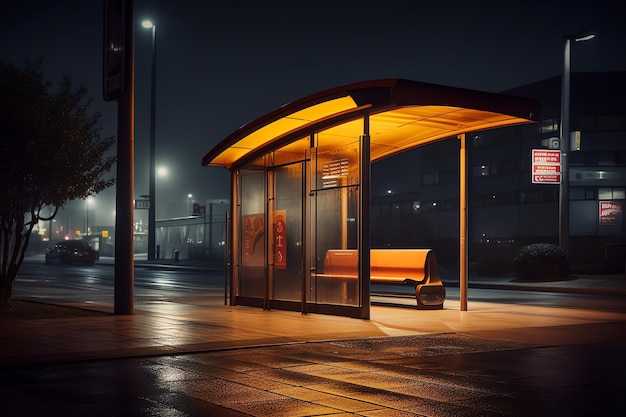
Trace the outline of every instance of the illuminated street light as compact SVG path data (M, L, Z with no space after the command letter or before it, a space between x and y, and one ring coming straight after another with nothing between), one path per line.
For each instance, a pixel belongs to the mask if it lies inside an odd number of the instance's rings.
M142 21L142 26L147 29L152 29L152 58L151 81L151 102L150 123L149 170L149 203L148 226L148 260L155 260L156 239L155 214L155 173L156 169L155 164L155 126L156 80L156 25L148 20Z
M157 175L159 178L163 178L168 177L169 173L168 168L165 166L159 166L157 169Z
M190 203L193 196L190 192L187 196L187 215L191 214L190 213Z
M561 178L559 192L559 245L568 256L569 254L569 172L568 161L570 150L570 77L571 55L571 41L578 42L592 40L596 35L586 32L571 36L565 36L564 59L564 64L562 80L561 103L560 141L561 159Z

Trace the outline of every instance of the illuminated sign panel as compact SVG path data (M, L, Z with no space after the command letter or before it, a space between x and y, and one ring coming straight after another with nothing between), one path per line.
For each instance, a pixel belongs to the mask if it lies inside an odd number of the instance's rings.
M599 218L600 224L614 224L617 215L621 214L623 211L623 203L614 201L599 201Z
M532 164L532 169L531 173L532 177L532 183L540 183L559 184L561 181L561 150L537 149L533 149L531 158Z
M339 185L338 179L343 178L348 176L349 160L346 158L341 158L343 159L333 160L328 163L324 164L323 169L323 176L322 176L324 188L331 187L335 187Z

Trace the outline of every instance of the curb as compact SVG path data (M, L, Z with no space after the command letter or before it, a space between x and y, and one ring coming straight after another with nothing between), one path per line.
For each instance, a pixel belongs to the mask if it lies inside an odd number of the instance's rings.
M575 294L596 295L609 295L626 296L626 290L619 289L601 288L577 287L549 286L526 285L512 284L480 283L469 283L468 288L483 289L527 291L544 292L569 293ZM443 282L445 287L455 288L459 288L459 284L455 282Z

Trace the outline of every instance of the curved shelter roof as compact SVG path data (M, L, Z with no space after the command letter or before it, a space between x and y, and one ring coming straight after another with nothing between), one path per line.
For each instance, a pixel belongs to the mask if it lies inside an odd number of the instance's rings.
M370 153L373 161L431 142L451 137L461 133L536 121L539 114L539 101L499 94L431 84L402 79L382 79L361 82L332 88L287 104L243 126L228 136L206 154L202 160L203 165L224 167L228 169L236 168L280 147L295 152L301 151L310 146L309 135L321 132L332 137L332 145L336 147L352 142L363 134L363 116L369 113Z

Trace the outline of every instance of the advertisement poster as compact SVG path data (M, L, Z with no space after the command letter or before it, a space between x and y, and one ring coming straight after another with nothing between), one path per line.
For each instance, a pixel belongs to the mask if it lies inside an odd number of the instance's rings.
M243 216L243 264L246 266L262 266L265 264L264 259L264 237L265 233L264 226L264 214L260 213L261 214L251 214Z
M623 212L623 202L607 201L599 201L599 218L600 224L611 224L615 223L615 217Z
M286 210L276 210L274 213L273 225L274 237L274 265L275 269L286 269L287 264L286 251L286 241L287 237L286 230Z

